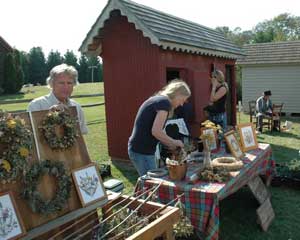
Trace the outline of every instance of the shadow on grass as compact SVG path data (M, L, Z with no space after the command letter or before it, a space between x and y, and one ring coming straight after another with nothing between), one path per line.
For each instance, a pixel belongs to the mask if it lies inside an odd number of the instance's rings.
M272 149L273 157L276 163L287 163L291 161L293 159L297 158L299 154L299 150L297 149L292 148L280 145L272 144L272 143L270 144Z
M121 174L123 179L127 179L132 185L135 185L139 176L136 170L132 164L128 161L129 162L119 162L113 161L112 164L115 169ZM119 177L117 176L112 176L115 177ZM117 172L116 174L118 174Z
M291 138L300 139L300 136L291 132L284 132L280 131L282 132L268 131L266 131L256 137L259 139L265 139L263 138L268 136L271 137L278 137Z
M22 92L21 92L17 94L5 94L0 97L0 101L9 100L17 100L24 99L25 94Z
M106 120L104 119L101 119L97 120L89 121L88 120L87 125L92 125L106 123Z

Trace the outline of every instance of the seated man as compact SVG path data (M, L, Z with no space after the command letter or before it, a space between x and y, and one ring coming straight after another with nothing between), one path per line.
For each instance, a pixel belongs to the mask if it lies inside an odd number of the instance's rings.
M270 98L271 94L272 95L270 90L266 91L264 91L263 96L259 97L256 101L256 113L258 128L258 130L261 134L262 130L263 124L263 119L265 116L269 116L271 117L273 113L272 112L272 102ZM278 124L276 120L274 122L274 126L273 130L278 131L277 128Z

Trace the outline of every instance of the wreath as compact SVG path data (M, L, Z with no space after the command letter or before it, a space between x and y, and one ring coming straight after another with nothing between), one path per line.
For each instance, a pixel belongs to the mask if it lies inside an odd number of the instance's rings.
M233 157L218 157L213 160L211 165L213 166L211 167L222 167L228 170L229 171L236 171L240 170L243 166L243 162Z
M50 111L43 120L41 126L39 127L42 131L44 137L46 141L49 145L51 149L56 150L64 150L69 148L73 146L78 136L76 128L76 119L73 118L68 111Z
M28 201L31 208L33 212L42 214L47 215L62 210L65 204L70 196L71 184L71 177L67 174L63 163L59 161L44 160L44 161L33 164L25 176L24 181L25 186L23 192L23 198ZM49 174L57 179L57 191L55 196L51 200L47 200L43 199L42 195L37 191L37 187L41 177L46 174Z
M25 120L16 115L15 117L8 113L0 113L0 175L0 179L3 184L11 182L16 180L25 169L27 165L28 159L30 155L30 151L32 148L32 134L30 130L25 126Z

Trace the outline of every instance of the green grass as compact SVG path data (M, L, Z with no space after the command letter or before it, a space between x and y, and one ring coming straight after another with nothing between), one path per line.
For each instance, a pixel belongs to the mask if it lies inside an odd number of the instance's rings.
M22 88L19 94L7 95L1 95L0 97L0 101L11 100L31 99L36 97L45 95L49 93L49 88L46 86L33 86L35 87L27 88ZM74 88L73 95L92 94L104 93L103 87L103 83L91 83L87 84L80 84Z
M272 203L276 216L267 233L262 232L256 222L256 211L258 204L256 200L248 189L244 188L220 202L220 239L228 240L235 239L244 240L248 239L265 240L300 239L299 217L300 215L300 191L284 187L271 187ZM99 164L104 163L110 163L107 147L105 108L104 106L98 106L84 109L89 129L89 134L84 137L91 159ZM283 122L287 119L293 122L293 129L289 132L269 132L265 130L264 133L258 136L258 141L272 144L273 156L277 163L288 163L293 159L299 159L300 141L300 122L299 118L284 118ZM121 179L125 185L125 193L132 192L137 178L137 174L135 170L125 165L116 166L112 164L112 174L114 178ZM74 95L81 94L103 93L103 85L100 83L82 84L75 89ZM23 94L22 99L30 99L48 93L48 89L44 87L35 87L34 90L36 90L34 94ZM100 102L104 101L103 97L92 97L75 99L82 104ZM0 107L10 111L18 109L26 109L27 104L9 104ZM17 94L13 96L1 96L0 100L17 99L21 99ZM240 122L249 122L249 116L241 113Z

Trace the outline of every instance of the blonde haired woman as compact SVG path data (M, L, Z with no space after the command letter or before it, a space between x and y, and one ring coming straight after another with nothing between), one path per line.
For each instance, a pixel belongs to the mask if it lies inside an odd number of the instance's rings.
M228 90L228 86L226 82L225 81L223 72L219 70L217 70L212 73L211 84L212 82L212 88L210 96L210 104L209 102L210 107L208 109L209 116L208 117L211 121L222 126L223 129L226 130L227 124L227 119L225 106L226 104L226 99Z
M150 170L156 168L155 159L155 152L156 146L159 141L171 149L184 146L182 141L171 138L163 131L164 125L168 117L169 112L178 107L183 105L186 100L190 97L191 93L190 89L186 83L179 79L177 79L172 81L160 91L146 100L140 107L137 113L132 133L129 139L128 146L128 152L130 160L132 161L140 176L145 175Z

